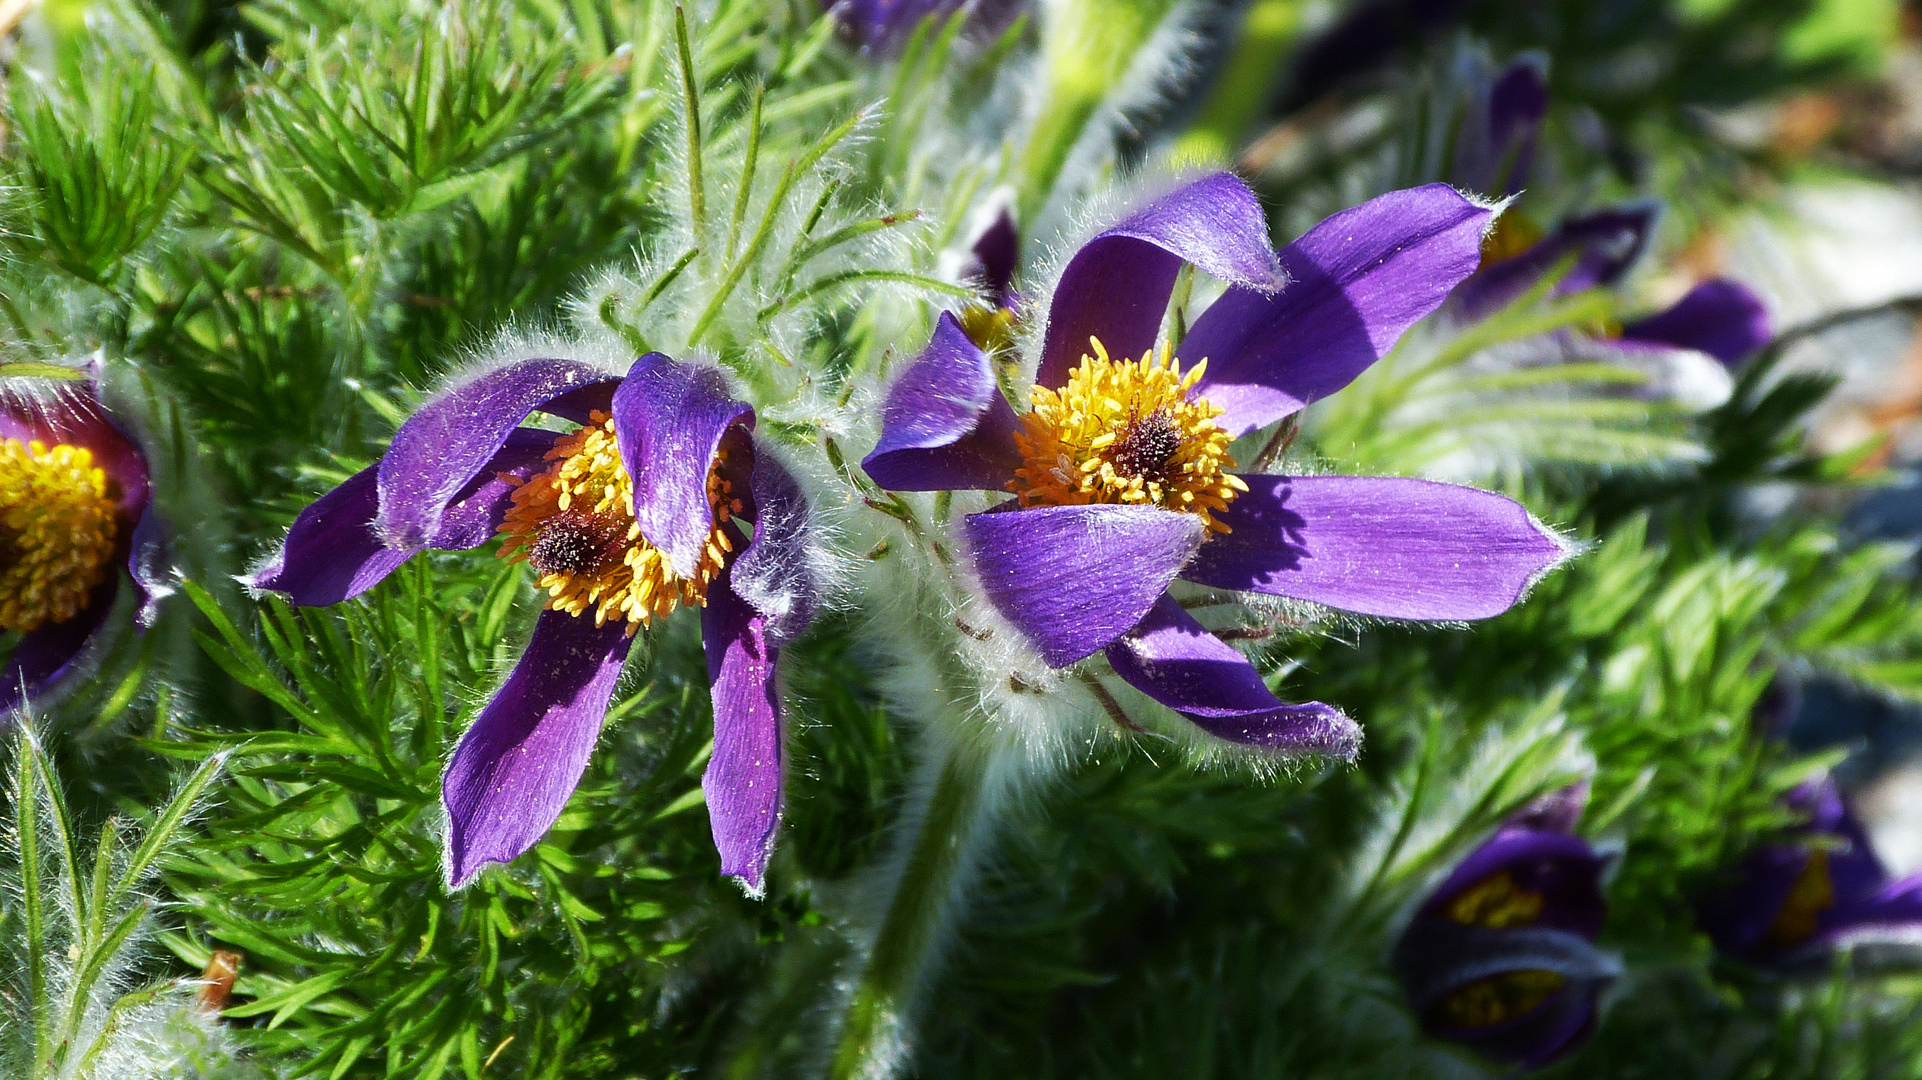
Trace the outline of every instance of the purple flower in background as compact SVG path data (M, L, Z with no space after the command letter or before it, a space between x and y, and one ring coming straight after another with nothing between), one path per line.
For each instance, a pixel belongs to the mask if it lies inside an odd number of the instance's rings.
M1701 282L1668 309L1624 325L1617 340L1621 345L1686 348L1712 356L1733 368L1768 343L1773 335L1766 306L1750 289L1732 280L1717 278Z
M975 238L960 276L980 290L985 303L965 309L958 318L970 339L990 353L1011 347L1021 301L1013 283L1020 264L1020 234L1011 212L1004 207Z
M0 667L0 717L8 716L33 698L52 691L81 669L80 658L112 613L123 580L118 568L125 565L133 591L136 626L151 626L160 599L172 591L161 568L163 531L151 504L151 481L146 456L106 412L94 377L82 381L39 386L30 395L24 379L0 388L0 557L0 632L18 636L11 655Z
M945 19L965 9L971 26L992 31L1005 27L1026 4L1026 0L821 0L821 6L837 19L844 33L866 48L885 52L902 45L925 19Z
M1057 668L1103 650L1118 676L1220 739L1283 750L1353 754L1360 734L1351 720L1324 703L1282 704L1243 655L1208 632L1166 590L1176 579L1309 601L1371 616L1450 621L1490 618L1515 604L1533 581L1568 555L1566 547L1516 503L1489 492L1411 479L1237 475L1227 447L1234 437L1280 420L1353 381L1474 269L1490 213L1443 184L1392 193L1332 217L1277 255L1268 244L1263 215L1251 191L1231 174L1218 174L1182 187L1087 242L1068 263L1053 298L1029 412L1018 416L998 389L988 356L945 314L926 349L894 383L885 402L882 437L863 467L883 487L906 491L973 489L1014 492L1016 499L966 519L961 531L988 600ZM1187 262L1230 285L1174 350L1155 345L1178 273Z
M585 769L636 629L683 606L700 605L715 719L715 750L702 781L723 871L759 891L781 812L783 745L774 670L779 648L808 623L813 593L800 548L808 511L794 479L752 443L753 409L728 395L720 371L651 353L638 359L624 377L572 359L527 359L472 378L425 406L400 427L382 461L346 480L301 513L274 559L247 581L253 587L287 593L296 605L328 605L359 595L423 549L468 549L503 535L502 557L529 563L549 597L521 661L455 747L443 778L449 884L463 886L488 862L508 862L535 844L558 817ZM562 434L520 426L536 410L581 426Z
M1699 905L1700 924L1721 951L1744 960L1778 968L1821 967L1836 950L1847 950L1860 959L1881 960L1897 954L1913 959L1922 941L1922 874L1894 881L1873 850L1866 833L1848 809L1833 781L1826 777L1797 787L1785 801L1809 819L1780 842L1764 845L1748 855L1735 872L1735 881Z
M1519 1070L1538 1068L1568 1055L1593 1032L1601 995L1620 972L1619 961L1593 947L1607 914L1600 878L1605 862L1586 841L1572 834L1584 793L1577 787L1550 798L1510 820L1462 861L1420 906L1397 946L1392 960L1424 1029Z
M1489 194L1512 195L1520 191L1531 171L1541 129L1548 113L1547 57L1541 53L1529 53L1517 58L1493 77L1486 75L1487 59L1477 54L1470 77L1474 82L1455 144L1451 179L1460 187Z

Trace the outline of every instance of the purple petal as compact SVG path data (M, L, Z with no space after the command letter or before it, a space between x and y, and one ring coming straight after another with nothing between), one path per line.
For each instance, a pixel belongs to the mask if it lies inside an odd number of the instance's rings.
M678 363L659 353L651 353L637 360L614 395L612 410L622 457L633 483L636 520L644 537L663 552L673 572L683 577L693 577L714 525L714 509L709 499L708 480L723 439L732 428L752 429L755 417L751 407L730 397L721 371L711 366Z
M1395 345L1408 328L1429 314L1479 265L1481 239L1492 214L1444 184L1434 184L1387 194L1326 219L1279 254L1290 284L1272 297L1247 288L1232 288L1198 318L1177 352L1187 367L1205 358L1209 368L1194 392L1227 411L1219 423L1236 436L1280 419L1344 387Z
M157 617L160 602L175 591L167 561L167 531L159 512L150 505L136 523L130 539L127 565L134 589L136 626L143 630L151 628Z
M1599 934L1606 916L1606 903L1600 880L1606 862L1584 839L1561 832L1506 825L1461 861L1422 907L1423 916L1436 916L1465 891L1501 873L1507 873L1519 888L1542 895L1545 906L1534 925L1564 930L1592 939Z
M1393 960L1414 1007L1430 1033L1461 1043L1494 1059L1525 1069L1539 1067L1575 1049L1590 1030L1601 991L1622 973L1620 961L1599 951L1581 935L1535 927L1491 928L1458 924L1447 920L1416 919L1398 944ZM1550 971L1562 976L1567 985L1527 1012L1504 1022L1481 1027L1463 1027L1448 1023L1435 1009L1446 997L1485 979L1529 971Z
M71 618L62 622L48 623L22 635L12 656L0 665L0 723L31 699L58 689L63 682L83 669L84 652L112 610L119 583L118 576L111 576L94 590L85 606Z
M446 878L453 889L466 885L487 862L509 862L536 844L558 818L584 772L631 643L620 620L596 628L592 619L550 610L542 612L528 648L502 688L462 736L444 773L442 796L448 819Z
M729 567L732 591L764 617L766 638L778 645L793 641L810 623L818 606L819 592L807 551L811 512L805 495L787 468L765 451L757 451L751 481L754 522L753 538Z
M1669 309L1624 326L1622 339L1670 345L1705 353L1732 367L1768 343L1772 336L1768 311L1758 296L1739 283L1725 279L1713 279L1699 284Z
M378 466L366 468L314 501L297 517L280 549L265 567L241 580L252 588L286 593L299 606L327 606L368 591L425 546L457 551L479 546L493 537L504 516L514 486L499 478L504 472L525 478L538 470L555 437L551 432L522 428L511 433L501 449L444 508L431 544L396 548L382 544L374 529L378 504Z
M1485 98L1472 108L1457 139L1456 181L1469 190L1507 195L1516 193L1525 185L1548 106L1547 56L1530 52L1514 59L1488 86Z
M1217 738L1265 749L1351 758L1357 753L1362 735L1357 725L1335 708L1316 702L1290 706L1278 700L1246 657L1211 634L1173 599L1165 595L1133 630L1108 647L1105 654L1118 675L1141 692L1172 709Z
M784 748L774 670L779 651L769 643L765 630L766 620L732 591L726 571L711 584L702 622L714 713L714 752L701 781L724 874L742 879L750 892L759 895L781 816Z
M1249 489L1215 517L1233 532L1212 537L1181 576L1209 586L1291 597L1365 615L1410 620L1475 620L1500 614L1518 602L1533 582L1569 556L1570 551L1514 501L1479 489L1406 478L1244 476Z
M1256 197L1241 180L1229 173L1218 173L1187 185L1153 202L1080 248L1064 269L1052 302L1036 384L1054 389L1065 385L1070 371L1089 350L1089 338L1098 337L1112 357L1137 358L1153 347L1180 267L1185 261L1234 286L1272 292L1286 280L1267 239L1266 221Z
M969 337L950 313L942 312L928 346L890 387L883 411L881 440L861 464L872 480L883 488L902 491L982 489L1002 491L1021 461L1013 436L1019 422L997 386L989 357Z
M1652 203L1636 203L1567 218L1552 234L1518 255L1492 264L1463 285L1455 300L1467 318L1481 318L1517 299L1571 259L1573 263L1553 288L1556 296L1616 283L1645 251L1660 209Z
M1004 207L972 244L973 265L965 276L979 283L998 308L1013 308L1018 301L1012 284L1020 262L1020 236L1011 212Z
M1107 646L1139 623L1197 549L1205 530L1198 516L1141 506L1095 505L1087 506L1049 506L991 511L967 517L962 530L987 596L999 612L1037 646L1051 667L1065 667Z
M1885 884L1869 895L1842 899L1843 885L1837 881L1838 903L1821 916L1821 929L1816 940L1824 946L1834 948L1853 948L1871 944L1900 943L1912 948L1922 944L1922 874Z
M441 529L441 519L448 506L487 465L532 410L552 408L571 419L578 419L578 406L614 381L602 370L576 361L559 359L529 359L482 374L426 404L401 426L378 467L379 510L374 530L394 547L416 549L430 545Z

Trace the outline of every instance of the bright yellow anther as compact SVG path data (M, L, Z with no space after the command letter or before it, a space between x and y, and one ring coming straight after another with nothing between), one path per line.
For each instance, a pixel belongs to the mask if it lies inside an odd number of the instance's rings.
M1184 373L1165 348L1134 361L1110 359L1099 339L1089 339L1093 355L1085 356L1061 389L1034 387L1031 408L1014 437L1025 462L1008 486L1024 505L1144 504L1198 514L1212 531L1225 533L1230 529L1212 516L1248 487L1228 471L1236 464L1227 451L1232 438L1214 422L1224 411L1188 394L1205 370L1205 359Z
M710 474L707 491L717 519L693 578L680 578L668 567L660 551L643 539L633 515L632 482L621 460L611 417L597 410L587 426L558 437L544 458L554 464L514 489L512 503L499 530L505 538L500 557L529 562L539 575L538 584L550 594L546 607L579 616L592 612L596 625L625 620L629 635L654 618L664 617L681 605L705 605L707 589L732 548L723 526L743 506L719 474L724 453Z
M79 614L91 593L107 576L118 536L117 509L105 471L95 465L91 450L79 446L0 439L0 629L23 634L48 623L61 623Z

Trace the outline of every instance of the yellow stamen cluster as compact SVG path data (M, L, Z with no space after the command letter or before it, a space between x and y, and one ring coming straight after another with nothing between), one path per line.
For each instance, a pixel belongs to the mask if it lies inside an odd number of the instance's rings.
M1205 359L1183 374L1166 348L1135 361L1111 361L1099 339L1091 339L1094 356L1085 356L1061 389L1033 388L1031 409L1014 437L1025 462L1008 486L1022 505L1144 504L1198 514L1212 531L1226 533L1230 529L1213 517L1248 487L1229 471L1237 463L1226 453L1232 438L1213 421L1225 411L1189 394L1206 369Z
M91 451L82 446L0 439L0 629L20 633L73 618L84 607L91 591L106 579L118 536L117 509L105 471L95 464Z
M1836 898L1829 866L1829 852L1818 848L1812 852L1768 930L1765 941L1770 947L1785 948L1799 944L1814 936L1820 927L1820 915L1835 904Z
M1505 870L1487 878L1456 896L1445 908L1444 916L1458 924L1496 929L1532 925L1540 919L1545 903L1543 894L1521 888L1514 880L1510 872Z
M708 492L717 520L694 576L682 579L669 568L661 552L643 538L634 517L632 481L621 460L611 417L597 410L585 427L559 437L544 457L553 465L515 487L500 533L505 537L500 557L529 563L539 575L538 585L548 592L547 608L579 616L592 611L596 626L623 619L629 635L656 617L664 617L682 605L705 605L707 590L732 548L724 523L743 506L720 475L723 454L709 475Z
M1541 969L1528 969L1504 973L1475 981L1442 997L1433 1007L1433 1016L1449 1027L1474 1029L1491 1027L1519 1019L1537 1008L1567 985L1566 978L1557 972Z

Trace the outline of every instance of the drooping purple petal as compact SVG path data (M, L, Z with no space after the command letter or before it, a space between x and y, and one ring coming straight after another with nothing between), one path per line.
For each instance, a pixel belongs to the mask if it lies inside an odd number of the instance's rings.
M400 427L378 467L379 506L374 531L393 547L418 549L432 544L449 504L480 474L532 410L554 408L557 414L580 420L578 407L590 396L596 397L615 381L604 371L582 362L562 359L528 359L477 376L423 406Z
M872 480L881 487L901 491L950 490L1003 490L1021 461L1013 436L1019 422L997 386L989 356L971 340L951 313L942 312L928 346L890 387L883 409L881 440L861 464Z
M752 407L729 396L721 371L711 366L679 363L657 352L638 358L614 395L612 411L622 457L633 483L635 517L643 536L666 556L670 568L681 577L693 577L716 519L707 484L724 437L734 428L751 429L755 421Z
M1361 729L1339 710L1316 701L1292 706L1278 700L1246 657L1211 634L1170 597L1164 594L1138 626L1107 648L1106 655L1117 674L1136 689L1179 713L1213 736L1235 743L1276 751L1352 758L1360 747Z
M1569 268L1553 287L1555 296L1614 284L1632 267L1646 248L1660 211L1653 203L1634 203L1567 218L1553 233L1516 256L1491 264L1465 283L1454 299L1465 318L1481 318L1518 299L1552 272L1567 264Z
M1400 939L1393 960L1415 1011L1431 1034L1463 1044L1498 1061L1525 1069L1539 1067L1573 1050L1590 1029L1600 993L1623 972L1619 960L1597 949L1583 935L1534 926L1489 927L1462 924L1442 919L1417 918ZM1529 1011L1482 1026L1456 1024L1440 1007L1446 999L1484 980L1531 972L1552 972L1566 983Z
M726 570L711 584L701 623L714 713L714 752L701 780L723 874L740 878L752 894L759 895L781 817L784 749L775 672L778 650L768 641L765 618L734 593Z
M1098 338L1114 358L1137 358L1153 347L1181 264L1185 261L1228 283L1256 293L1272 292L1286 280L1268 241L1265 217L1253 192L1233 174L1221 173L1190 183L1153 202L1082 246L1066 266L1052 300L1036 384L1050 388L1065 386L1070 371L1089 350L1090 337Z
M1599 934L1606 916L1606 903L1600 880L1606 862L1584 839L1562 832L1506 825L1461 861L1421 908L1423 916L1436 916L1463 893L1497 875L1507 873L1517 888L1542 896L1544 906L1533 924L1571 932L1592 939Z
M1046 506L981 513L967 517L962 530L986 595L998 611L1033 643L1052 667L1065 667L1113 643L1140 622L1200 545L1205 528L1197 516L1141 506L1094 505L1086 506Z
M1712 279L1697 285L1672 307L1654 315L1625 325L1621 335L1623 339L1670 345L1705 353L1732 367L1768 343L1772 336L1768 311L1758 296L1741 284L1727 279Z
M1517 603L1532 583L1568 557L1571 551L1513 500L1473 488L1405 478L1245 476L1249 489L1215 517L1233 531L1212 537L1181 576L1217 588L1253 591L1300 599L1366 615L1400 619L1450 621L1492 618Z
M364 469L325 494L301 512L271 562L241 580L251 588L286 593L295 605L325 606L353 598L373 587L425 546L456 551L479 546L493 537L505 513L514 486L501 478L502 474L515 474L523 480L537 471L555 436L550 432L521 428L511 432L503 446L444 508L430 544L393 548L382 543L376 532L379 465Z
M159 511L150 505L134 526L130 539L127 566L134 589L136 627L144 630L151 628L158 616L160 602L175 591L167 564L167 531Z
M764 449L757 449L751 483L754 518L753 537L728 569L733 593L752 606L763 620L765 637L777 645L789 643L811 623L821 594L807 552L811 512L804 493L790 472Z
M533 846L556 821L583 774L631 643L620 620L596 629L593 619L550 610L542 612L527 649L504 685L459 740L443 777L442 799L447 815L446 875L451 888L463 887L489 862L509 862Z
M87 647L101 628L113 607L119 584L118 576L110 576L91 593L84 607L71 618L61 622L45 624L22 635L12 656L0 665L0 722L4 722L14 711L33 699L58 689L62 683L82 670Z
M1281 252L1280 261L1291 282L1272 297L1248 288L1232 288L1199 317L1177 351L1186 368L1205 358L1209 368L1194 392L1227 411L1218 423L1235 435L1274 422L1347 385L1397 343L1408 328L1432 312L1479 264L1481 240L1492 214L1445 184L1392 192L1330 217Z
M1020 235L1010 210L1004 207L976 239L971 248L973 264L964 276L979 283L997 308L1014 308L1019 300L1013 289L1013 279L1019 267L1020 255Z
M1513 194L1526 185L1540 130L1548 110L1547 57L1540 53L1525 53L1512 61L1486 85L1486 92L1472 102L1456 141L1454 180L1468 190L1505 195Z

